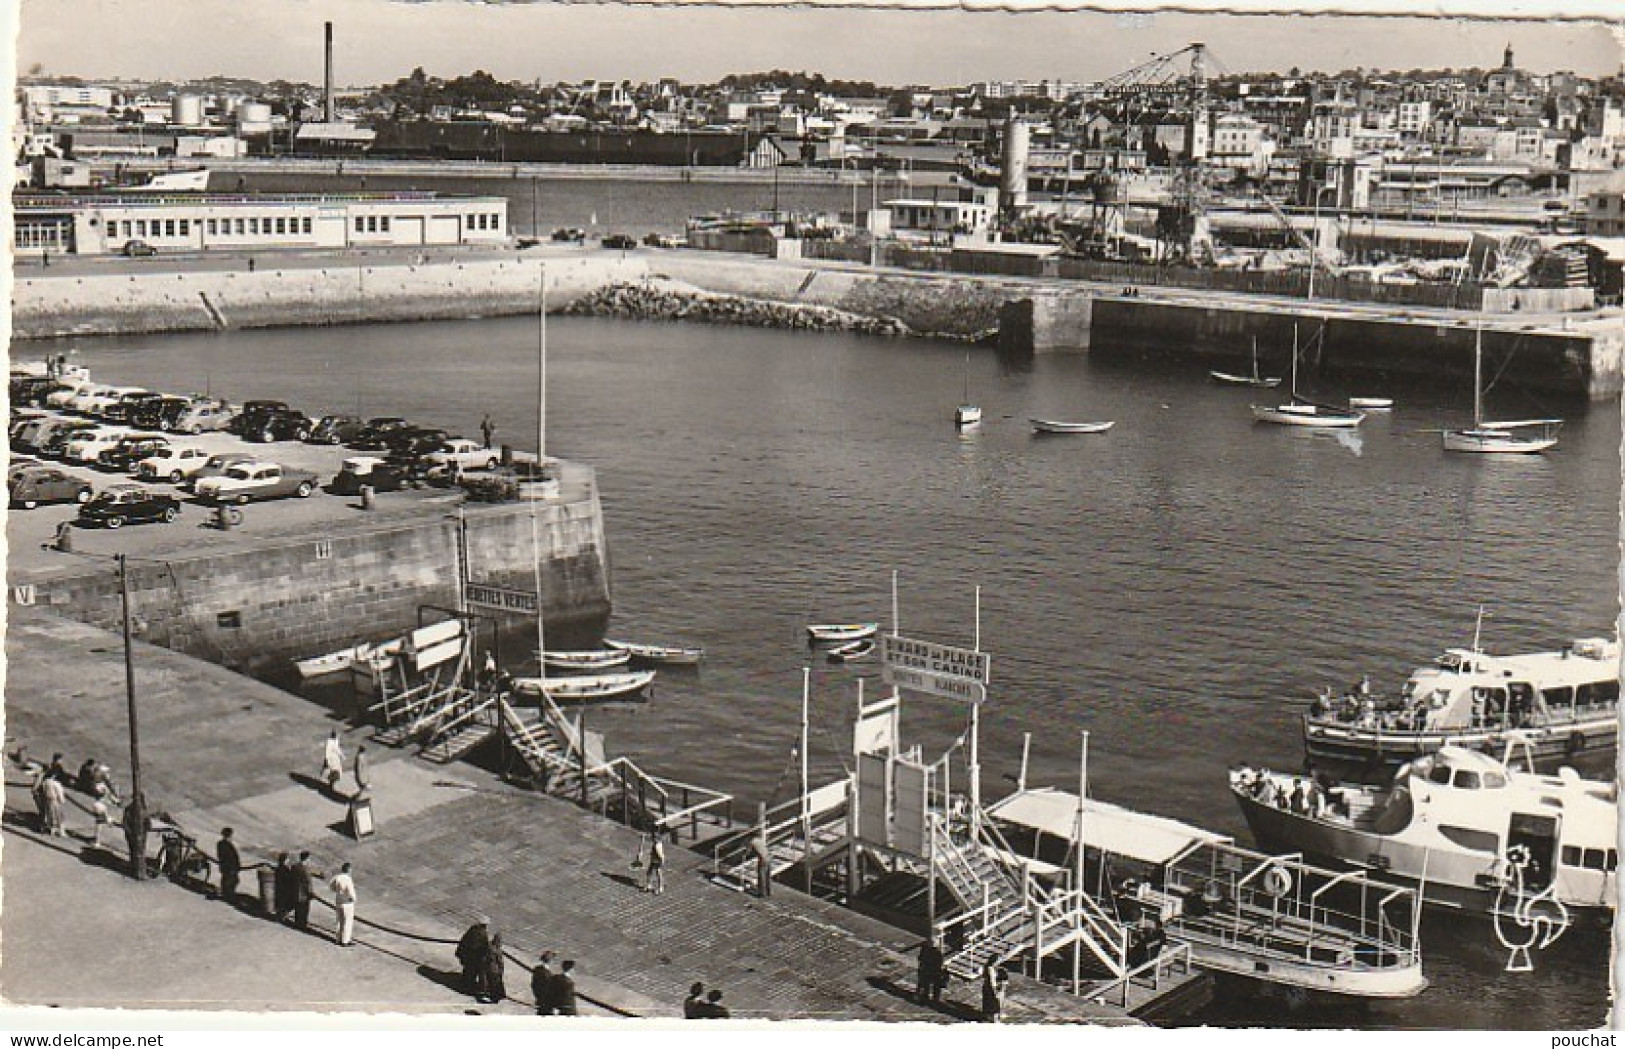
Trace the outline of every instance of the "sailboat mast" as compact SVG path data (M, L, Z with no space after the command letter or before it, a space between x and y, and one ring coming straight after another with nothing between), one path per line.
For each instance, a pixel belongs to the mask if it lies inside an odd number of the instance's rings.
M1482 382L1482 321L1480 320L1477 329L1475 343L1474 400L1474 429L1480 428L1482 423L1482 395L1483 391Z
M1297 402L1298 394L1296 382L1297 376L1299 348L1298 327L1294 322L1293 330L1291 373L1290 383L1292 401Z
M538 497L542 480L541 471L545 450L546 306L545 263L540 269L538 315L538 427L537 431L538 443L536 468L531 480L537 488L531 494ZM546 673L543 583L538 515L540 498L533 498L531 502L531 526L533 550L533 580L536 597L536 617L537 673L541 681L545 707L545 683Z

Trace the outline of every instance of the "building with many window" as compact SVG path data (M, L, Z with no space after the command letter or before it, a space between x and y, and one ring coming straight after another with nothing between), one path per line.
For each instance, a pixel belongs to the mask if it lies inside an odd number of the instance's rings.
M19 195L14 199L14 248L19 255L38 255L44 253L103 255L149 248L162 253L398 246L438 246L504 243L508 237L507 200L501 197L441 197L431 193L389 193L326 195L131 194L69 196Z

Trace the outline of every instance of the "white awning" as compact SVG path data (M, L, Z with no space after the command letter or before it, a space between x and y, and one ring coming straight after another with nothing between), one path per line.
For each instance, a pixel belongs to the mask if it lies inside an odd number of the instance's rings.
M1084 810L1084 837L1088 847L1150 864L1161 864L1170 861L1194 844L1228 842L1230 838L1173 819L1137 812L1095 799L1087 799ZM1034 830L1071 842L1075 840L1078 800L1076 795L1048 787L1016 793L998 802L987 811L993 819Z

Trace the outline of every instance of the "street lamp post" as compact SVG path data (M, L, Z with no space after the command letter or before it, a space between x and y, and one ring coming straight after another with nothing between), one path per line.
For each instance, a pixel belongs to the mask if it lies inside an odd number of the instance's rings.
M1312 216L1312 226L1310 234L1310 269L1307 293L1307 300L1312 301L1314 296L1314 286L1319 248L1319 229L1318 222L1320 211L1320 202L1325 191L1329 189L1335 190L1336 186L1322 185L1315 189Z
M128 725L131 769L131 796L129 804L137 811L126 817L133 877L139 882L147 879L145 858L146 824L145 800L142 786L137 709L132 648L132 623L127 572L126 555L120 553L116 556L121 598L121 612L126 684Z

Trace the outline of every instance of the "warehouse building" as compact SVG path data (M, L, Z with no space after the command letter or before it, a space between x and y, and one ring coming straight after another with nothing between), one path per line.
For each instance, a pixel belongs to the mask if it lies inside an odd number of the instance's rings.
M390 193L323 195L121 194L63 196L19 194L14 201L14 250L20 255L64 254L99 255L400 246L441 246L504 243L508 238L507 199L500 197L441 197L431 193Z

